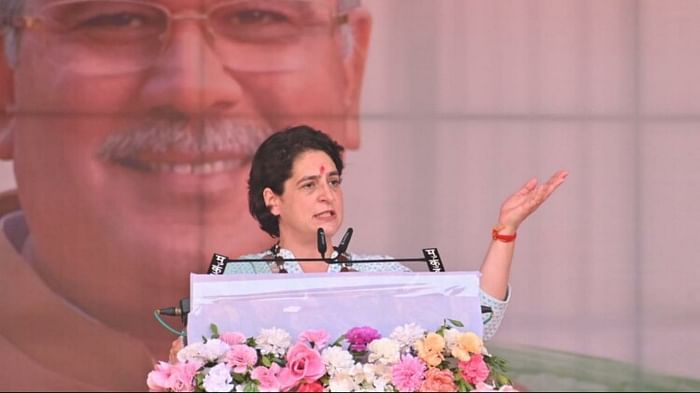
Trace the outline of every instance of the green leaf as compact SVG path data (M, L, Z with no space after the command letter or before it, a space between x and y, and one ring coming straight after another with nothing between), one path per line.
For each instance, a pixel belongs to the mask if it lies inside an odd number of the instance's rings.
M203 381L205 377L203 374L199 373L198 372L195 376L195 390L201 392L202 392L205 390L203 386Z
M259 392L259 389L256 383L252 382L247 382L244 386L244 392Z
M461 321L450 319L447 320L454 326L457 327L464 327L464 325Z
M246 378L245 374L232 373L232 377L234 382L237 384L241 384L245 382Z
M442 325L441 324L440 329L444 329L443 330L449 327L448 324L448 320L446 319L444 319Z
M217 339L220 337L219 332L218 326L217 325L212 323L211 325L210 323L210 329L212 333L211 338L213 339Z
M467 384L464 380L462 380L457 382L457 387L459 392L468 392L470 391Z
M346 340L346 336L345 335L341 335L335 342L330 345L331 346L342 346L342 343Z
M499 387L504 385L508 385L512 384L512 381L505 374L498 372L493 377L495 383L496 381L496 386Z
M269 368L272 364L272 363L271 359L267 356L263 356L261 359L263 366L267 367Z
M460 371L455 371L454 374L454 379L457 385L458 391L463 392L468 392L472 390L472 388L470 384L464 379Z

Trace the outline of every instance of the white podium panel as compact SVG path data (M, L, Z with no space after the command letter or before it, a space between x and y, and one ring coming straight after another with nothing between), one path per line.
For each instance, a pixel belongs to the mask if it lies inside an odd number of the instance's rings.
M426 329L435 329L447 318L461 321L467 330L483 336L483 328L479 297L479 272L421 273L354 273L263 274L253 275L191 275L191 309L188 319L187 333L189 342L194 342L210 336L210 323L218 325L220 331L237 331L249 336L257 335L260 329L275 327L285 329L295 338L303 331L309 329L326 329L334 339L353 327L370 326L387 336L395 327L414 322Z

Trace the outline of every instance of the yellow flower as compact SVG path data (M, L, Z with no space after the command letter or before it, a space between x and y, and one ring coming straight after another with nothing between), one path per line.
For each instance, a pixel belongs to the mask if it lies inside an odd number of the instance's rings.
M418 352L418 357L432 367L437 367L444 359L443 351L445 348L445 341L443 337L435 333L429 333L424 339L416 341L415 348Z
M468 332L458 335L455 346L452 349L452 355L461 361L468 361L472 355L469 354L481 354L483 346L483 342L480 337L472 332Z

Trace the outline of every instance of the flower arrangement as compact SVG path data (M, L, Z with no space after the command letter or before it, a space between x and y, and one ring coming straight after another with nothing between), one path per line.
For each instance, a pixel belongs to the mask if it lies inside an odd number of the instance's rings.
M193 343L178 351L176 363L161 362L148 374L147 383L150 391L204 391L269 392L378 391L383 392L514 391L506 374L504 361L489 354L480 337L471 332L461 332L458 328L463 326L459 321L447 320L435 331L428 331L414 324L399 326L387 337L382 337L378 331L370 327L354 327L331 344L329 334L322 330L306 330L294 342L288 332L278 328L262 329L256 337L247 337L237 332L219 333L216 326L212 324L212 337L202 342Z

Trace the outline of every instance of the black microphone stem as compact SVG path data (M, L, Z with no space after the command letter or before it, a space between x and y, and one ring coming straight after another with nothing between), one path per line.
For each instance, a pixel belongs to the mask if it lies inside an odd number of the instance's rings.
M321 256L321 259L325 259L325 254L327 250L327 244L326 239L325 232L323 228L318 228L317 233L317 248Z

